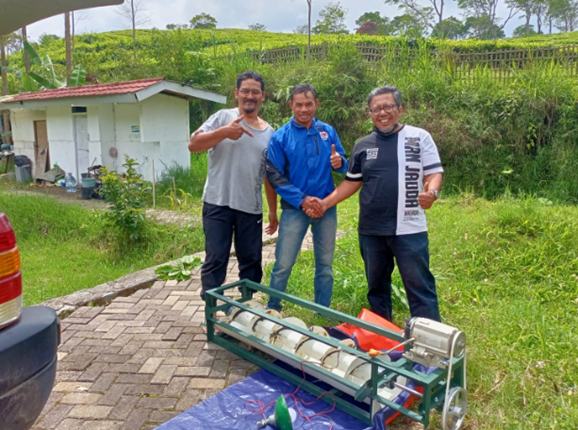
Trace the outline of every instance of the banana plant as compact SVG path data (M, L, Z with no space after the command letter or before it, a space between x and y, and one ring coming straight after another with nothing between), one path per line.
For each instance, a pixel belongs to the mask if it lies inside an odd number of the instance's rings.
M47 89L54 89L66 87L66 80L60 79L57 74L51 59L47 54L43 59L28 42L24 40L24 49L28 55L32 66L36 66L41 71L28 73L6 67L6 71L13 73L21 79L23 87L25 91L35 91ZM68 86L72 87L81 86L86 83L86 73L82 65L80 64L73 70L70 81Z

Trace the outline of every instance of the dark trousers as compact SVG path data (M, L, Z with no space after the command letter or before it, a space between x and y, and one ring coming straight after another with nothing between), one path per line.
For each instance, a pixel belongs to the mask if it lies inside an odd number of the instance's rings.
M262 214L251 214L226 207L204 203L203 210L203 225L205 236L205 250L206 254L205 261L201 269L201 275L202 291L201 296L204 301L205 291L222 286L227 274L227 268L232 242L234 237L235 252L238 260L240 279L247 279L257 283L262 281Z
M434 277L429 268L429 245L427 232L408 235L392 236L370 236L359 234L360 251L365 264L365 270L369 288L368 293L368 300L372 311L392 322L391 280L394 267L394 257L399 270L406 292L412 317L423 317L438 321L441 321Z

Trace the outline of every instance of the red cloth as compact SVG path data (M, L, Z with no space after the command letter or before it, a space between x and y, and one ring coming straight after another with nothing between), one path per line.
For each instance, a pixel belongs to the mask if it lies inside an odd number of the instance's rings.
M344 323L336 327L336 328L351 337L356 341L359 348L369 352L370 349L381 350L390 350L400 343L399 342L347 323ZM394 331L403 335L403 330L384 318L367 309L363 309L361 313L358 315L358 319ZM417 398L411 394L403 406L409 409ZM386 425L388 425L401 414L397 412L386 419ZM424 392L422 386L415 389L420 392ZM402 346L395 350L402 351L404 347Z
M356 341L359 348L363 350L368 351L372 348L376 350L390 350L400 343L399 342L347 323L344 323L336 327L336 328L351 337ZM367 309L363 309L357 318L361 320L396 332L401 334L404 332L393 323ZM403 351L403 346L396 350Z

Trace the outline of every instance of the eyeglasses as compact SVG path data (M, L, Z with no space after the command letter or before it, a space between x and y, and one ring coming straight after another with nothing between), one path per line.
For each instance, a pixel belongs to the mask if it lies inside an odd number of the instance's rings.
M379 115L383 109L384 113L389 113L393 111L393 109L397 107L397 105L393 104L386 104L386 105L374 107L368 110L373 115Z
M254 96L260 96L263 92L260 90L255 89L251 90L247 89L243 89L239 90L239 93L245 96L250 94Z

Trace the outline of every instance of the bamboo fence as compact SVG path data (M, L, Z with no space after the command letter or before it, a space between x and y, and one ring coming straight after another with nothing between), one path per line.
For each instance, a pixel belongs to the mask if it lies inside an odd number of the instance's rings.
M477 70L484 70L497 79L504 79L509 77L514 69L522 69L532 64L549 62L565 67L571 75L578 75L578 44L559 47L549 47L526 49L515 49L474 52L430 51L429 60L437 62L456 78L461 79L474 79ZM365 67L369 73L381 73L388 63L404 60L409 68L420 54L416 49L382 46L356 45L357 50L366 61ZM307 59L307 46L299 46L239 54L262 64L272 64L282 62L291 62ZM337 45L323 43L318 45L311 45L310 60L325 60L328 56L329 50Z

